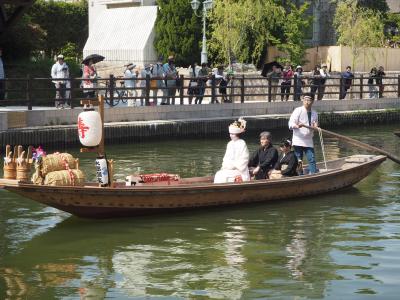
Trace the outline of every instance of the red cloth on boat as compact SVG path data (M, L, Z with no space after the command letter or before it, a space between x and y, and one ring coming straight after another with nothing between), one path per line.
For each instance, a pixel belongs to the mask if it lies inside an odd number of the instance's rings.
M156 173L154 174L145 174L139 175L140 178L142 182L147 183L151 182L170 181L177 181L180 179L179 175L175 174L161 173Z

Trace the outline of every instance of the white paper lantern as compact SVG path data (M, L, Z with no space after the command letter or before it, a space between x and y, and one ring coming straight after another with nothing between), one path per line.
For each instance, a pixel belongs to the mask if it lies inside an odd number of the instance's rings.
M85 111L79 114L78 119L78 133L81 144L87 147L94 147L99 145L102 139L102 123L100 114L96 111L92 110L90 111Z
M104 158L100 157L96 159L96 173L98 181L102 186L104 186L108 185L109 181L109 176L108 171L107 160Z

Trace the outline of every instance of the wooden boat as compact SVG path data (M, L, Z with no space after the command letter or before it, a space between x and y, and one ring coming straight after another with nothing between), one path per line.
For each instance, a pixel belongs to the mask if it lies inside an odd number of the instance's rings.
M306 175L274 180L261 180L238 183L214 184L212 177L187 178L176 181L145 183L139 183L134 186L125 186L124 182L117 183L114 187L98 187L97 183L89 183L83 187L63 186L46 186L20 182L13 180L0 179L0 187L4 189L46 205L51 206L79 217L92 218L104 218L169 212L179 210L221 206L278 200L321 194L352 186L367 176L387 158L382 155L354 155L344 158L328 161L326 170L323 163L317 164L321 172L311 175Z

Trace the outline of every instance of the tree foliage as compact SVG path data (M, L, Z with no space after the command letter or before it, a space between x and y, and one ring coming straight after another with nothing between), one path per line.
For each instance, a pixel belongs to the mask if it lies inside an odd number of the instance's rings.
M384 37L384 27L381 14L369 9L363 8L358 6L358 0L344 0L338 3L334 20L334 24L338 37L338 44L351 47L353 58L353 68L354 66L355 58L359 55L360 51L368 47L379 47L383 45Z
M176 63L180 65L189 65L199 60L200 56L200 40L202 35L201 18L198 18L194 13L188 0L158 0L159 11L157 17L155 29L156 34L154 43L157 53L165 58L173 53L176 57Z
M294 63L298 63L302 61L306 48L304 41L307 32L312 21L312 17L306 17L305 13L309 6L309 1L299 7L293 4L284 1L272 0L216 0L212 15L212 29L210 47L213 59L219 62L229 63L232 56L242 62L251 62L259 65L265 55L266 49L269 45L278 45L280 49L287 54L287 59Z
M48 56L53 56L56 54L64 47L68 44L74 44L79 53L81 53L88 36L88 9L87 0L74 3L58 2L39 0L37 0L31 8L29 12L33 22L42 28L46 34L42 46L42 48Z
M388 13L385 22L385 29L387 29L386 36L390 41L396 42L400 42L400 37L399 33L400 25L400 15L396 13Z
M303 64L305 55L306 47L305 42L306 34L311 25L312 21L312 16L306 17L306 13L311 3L306 2L301 6L297 8L294 4L290 4L285 20L282 26L284 37L283 41L278 45L278 49L279 49L287 54L287 59L290 63L295 64Z
M81 55L83 48L88 36L88 5L86 0L73 3L37 0L27 11L19 21L7 32L1 38L1 42L6 50L5 55L12 59L25 58L32 56L38 56L39 52L46 56L51 57L65 47L71 48L71 44L75 49L75 60Z

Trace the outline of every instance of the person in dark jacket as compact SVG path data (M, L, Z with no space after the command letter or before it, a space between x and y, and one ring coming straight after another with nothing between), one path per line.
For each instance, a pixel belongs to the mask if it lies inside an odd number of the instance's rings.
M251 175L255 177L256 180L263 179L268 179L268 172L273 169L278 159L278 152L272 145L272 137L270 132L265 131L260 134L260 146L250 159L248 164L250 171Z
M386 75L384 71L384 67L382 66L381 65L378 69L376 78L376 82L378 86L379 90L379 98L383 98L384 86L383 79L385 75Z
M292 148L291 141L288 139L284 139L280 144L280 149L281 153L275 165L274 169L280 171L282 175L282 176L287 177L296 176L298 175L297 170L298 164L298 160L294 152L295 151L291 151L291 146Z
M317 90L318 90L321 83L321 77L320 66L318 65L316 65L309 80L310 84L310 93L313 100L315 99L315 95Z
M353 78L354 80L354 75L351 71L351 67L349 66L347 66L346 70L341 76L341 80L340 91L339 100L342 100L346 98L347 92L350 88L352 84Z

